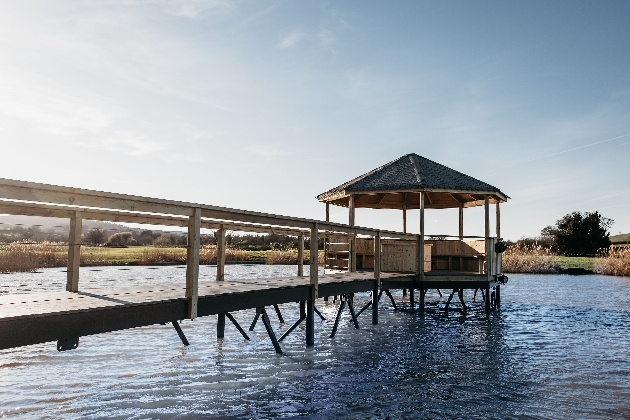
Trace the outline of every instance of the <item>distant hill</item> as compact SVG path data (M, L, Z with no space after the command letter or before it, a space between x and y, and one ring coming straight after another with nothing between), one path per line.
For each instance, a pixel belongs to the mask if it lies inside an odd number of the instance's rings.
M616 244L625 244L630 243L630 233L626 233L628 234L622 234L611 236L610 237L611 243Z
M5 215L0 217L0 227L11 228L14 226L20 226L24 228L28 228L32 226L39 226L44 231L51 229L68 231L69 227L69 219L33 216ZM129 228L120 224L97 221L83 221L83 230L95 228L100 228L110 230L129 230Z

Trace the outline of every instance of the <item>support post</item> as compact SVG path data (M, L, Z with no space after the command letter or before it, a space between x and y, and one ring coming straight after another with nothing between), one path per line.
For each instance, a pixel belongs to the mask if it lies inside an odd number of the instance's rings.
M217 338L224 338L226 314L218 314L217 323Z
M462 237L464 236L463 229L464 224L463 217L463 212L464 208L463 203L460 203L459 206L459 237L460 241L463 241L464 238Z
M328 203L324 204L326 205L326 222L329 222L330 220L330 204Z
M298 236L298 274L297 272L298 277L302 277L303 276L304 258L304 234L300 233Z
M221 224L217 232L217 262L216 281L224 281L225 277L225 253L226 249L225 232L225 228L223 224Z
M407 233L407 210L406 205L404 205L402 210L403 220L403 233Z
M490 234L490 218L489 199L489 195L485 195L484 198L485 225L485 268L488 279L488 281L490 280L492 259L491 257L490 240L489 242Z
M347 223L351 226L355 226L355 200L354 195L350 195L349 198L349 223Z
M82 220L82 214L76 210L70 219L69 243L68 252L67 278L66 291L71 292L78 292L80 262L81 246Z
M497 239L501 238L500 229L500 203L498 200L496 203L496 235Z
M193 215L189 216L188 225L187 255L186 278L186 297L189 298L188 316L191 320L197 318L198 290L199 264L201 213L200 207L193 210Z
M310 236L310 276L311 294L310 298L307 302L306 315L306 346L314 346L314 303L318 296L318 223L313 223Z
M356 237L349 236L349 251L348 272L356 272ZM355 226L355 199L354 195L349 195L349 226Z
M381 234L379 229L374 237L374 287L372 293L372 324L378 324L378 305L379 301L378 298L380 289L381 277L380 279L381 261Z
M356 272L357 268L356 260L357 262L356 253L356 236L353 235L350 240L350 251L349 255L350 261L349 271L352 272Z
M418 238L417 245L418 250L417 255L417 279L420 283L419 287L421 291L420 296L420 313L424 312L424 292L423 294L424 286L424 261L425 257L424 248L425 220L425 213L424 215L425 207L425 192L420 192L419 198L420 220L420 234Z
M463 203L459 203L459 240L463 242L464 238L464 234L463 230L464 226L464 220L463 215L464 207ZM464 262L463 264L464 259L461 255L459 258L459 269L460 271L464 271Z

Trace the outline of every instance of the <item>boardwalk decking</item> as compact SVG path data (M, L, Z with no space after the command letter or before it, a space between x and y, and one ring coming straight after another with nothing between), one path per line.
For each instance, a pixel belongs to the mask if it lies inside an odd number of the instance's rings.
M0 296L0 349L16 347L168 322L179 321L187 318L188 298L184 297L185 286L156 285L127 288L87 289L77 292L54 292L8 295ZM252 280L238 280L199 283L198 316L207 316L278 304L308 300L312 290L307 278L287 278ZM320 278L319 297L371 291L374 287L373 273L357 272L324 275ZM414 274L388 273L384 278L409 283L414 279Z

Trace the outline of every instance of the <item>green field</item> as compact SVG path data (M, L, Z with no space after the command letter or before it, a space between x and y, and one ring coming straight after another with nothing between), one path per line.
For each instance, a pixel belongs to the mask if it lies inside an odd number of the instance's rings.
M592 271L597 258L593 257L568 257L560 256L559 259L559 263L560 267L564 269L571 268L581 268Z
M126 248L94 247L82 246L82 254L91 253L97 255L100 259L104 260L106 265L136 265L140 260L145 251L145 250L156 249L152 246L131 246ZM270 251L242 251L249 256L248 261L265 261ZM174 251L184 257L186 254L186 248L169 248L169 251Z
M82 251L85 253L93 252L106 261L107 265L137 265L145 250L154 248L151 246L132 246L127 248L89 247L85 246ZM568 257L560 256L559 259L559 266L564 269L569 268L582 268L588 270L593 270L596 257ZM270 251L244 251L249 257L249 261L265 261ZM186 255L186 248L170 248L170 250L175 250L178 254L181 253L182 257Z

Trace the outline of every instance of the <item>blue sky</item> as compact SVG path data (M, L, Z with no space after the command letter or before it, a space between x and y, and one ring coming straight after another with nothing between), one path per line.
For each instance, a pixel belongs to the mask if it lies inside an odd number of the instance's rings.
M511 239L534 235L570 211L598 211L615 220L612 233L630 232L630 117L630 2L366 2L322 2L154 1L113 0L89 2L4 2L0 4L0 138L3 154L0 177L183 200L321 219L325 208L314 196L411 151L497 186L512 198L502 209L502 235ZM401 212L362 210L357 213L357 224L400 230ZM427 233L456 233L456 211L427 211ZM483 217L479 208L465 211L465 234L481 234ZM347 221L347 211L333 207L333 221ZM417 230L417 212L410 212L410 230Z

